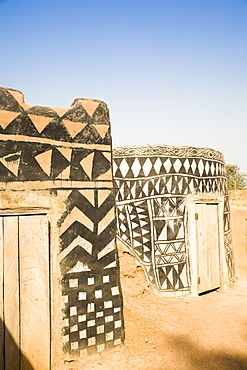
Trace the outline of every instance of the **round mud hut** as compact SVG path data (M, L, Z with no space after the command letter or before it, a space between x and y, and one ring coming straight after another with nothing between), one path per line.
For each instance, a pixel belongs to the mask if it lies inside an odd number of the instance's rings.
M159 145L146 146L127 146L113 149L113 166L117 208L117 230L119 239L125 244L139 261L145 272L149 283L164 294L169 295L182 295L189 294L196 296L206 292L221 288L226 288L235 276L231 235L230 214L227 186L227 179L224 158L220 152L212 149L187 146L178 147Z

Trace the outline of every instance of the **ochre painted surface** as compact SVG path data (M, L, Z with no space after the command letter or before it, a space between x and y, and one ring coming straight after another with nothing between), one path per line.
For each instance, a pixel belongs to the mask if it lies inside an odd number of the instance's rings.
M33 218L40 212L48 217L50 287L49 287L51 338L50 356L52 369L62 368L63 359L70 359L101 351L122 343L124 337L121 289L119 283L119 272L115 240L115 201L113 191L109 111L107 105L100 100L75 99L69 108L52 108L25 104L22 93L14 89L0 88L0 211L2 216L26 214ZM0 307L5 297L5 291L1 292ZM4 254L0 261L4 264ZM24 354L28 362L28 354Z

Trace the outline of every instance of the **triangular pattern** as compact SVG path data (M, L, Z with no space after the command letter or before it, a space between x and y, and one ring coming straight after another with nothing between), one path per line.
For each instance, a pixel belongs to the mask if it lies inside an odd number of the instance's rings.
M92 152L81 160L80 163L81 166L86 173L90 180L91 178L92 180L93 163L95 153L93 152Z
M78 133L84 129L87 124L88 123L75 122L69 121L71 120L63 119L63 121L62 121L69 133L72 138L74 138Z
M40 116L32 114L28 114L28 116L31 120L34 125L35 126L39 133L41 133L44 129L49 123L54 118L48 117Z
M35 156L35 158L38 163L44 172L49 176L50 176L51 172L51 163L52 153L52 149L49 150L44 152L43 152Z
M4 129L21 113L19 112L14 112L6 110L0 110L0 126Z
M59 175L61 175L60 178L67 179L69 179L70 173L70 167L71 163L66 157L68 157L69 152L62 150L61 149L68 149L66 148L61 148L59 149L61 150L55 149L53 149L52 158L52 163L51 174L52 178L59 178ZM70 152L70 156L71 158L71 154ZM66 156L65 158L64 153Z
M111 165L110 161L107 159L103 153L99 151L95 151L94 162L93 160L92 179L95 180L101 180L106 179L104 180L110 179L112 178L112 174Z
M122 297L119 285L118 266L116 261L114 195L110 181L112 177L111 168L111 142L108 107L102 102L75 100L70 108L55 108L32 106L22 103L22 107L7 89L0 87L0 132L2 136L0 159L0 175L4 188L15 189L44 189L48 195L51 188L51 198L59 199L53 219L62 211L61 217L57 221L60 244L59 261L60 265L62 294L64 298L64 324L63 331L66 335L65 352L70 352L75 356L85 349L90 354L121 343L123 336L122 309ZM92 324L104 320L105 331L99 334ZM80 332L82 314L85 319L86 329L82 339ZM111 323L103 319L112 317ZM74 315L77 307L79 315Z
M81 100L81 103L83 107L87 112L90 116L92 116L99 104L99 102L98 101L88 100Z
M108 131L109 130L109 126L108 125L92 124L92 125L97 131L101 137L103 139Z
M83 197L87 199L94 208L95 206L95 194L94 189L84 189L82 190L78 190L83 196Z
M18 175L20 160L21 151L16 153L10 154L1 158L0 159L0 163L2 163L8 170L9 171L17 177Z
M173 156L142 156L131 154L131 148L126 156L124 148L116 158L113 154L114 172L117 191L116 201L119 208L121 202L125 203L127 212L121 221L119 217L123 217L123 209L118 215L118 221L120 236L128 240L130 248L140 261L147 274L151 266L156 269L160 290L175 290L186 289L189 285L187 266L187 252L185 246L184 217L185 205L185 197L189 194L215 192L225 194L226 188L226 181L222 177L224 166L216 160L193 155L200 150L190 151L192 157L178 157L180 150L174 151ZM229 216L224 216L224 228L229 230ZM149 213L146 207L142 208L141 201L144 197L149 207ZM154 244L154 261L150 256ZM126 235L130 231L130 240ZM229 251L232 244L229 242ZM144 253L149 252L149 257Z
M57 179L65 180L70 178L70 167L68 167L66 168L55 177Z
M72 149L71 148L63 147L57 147L57 149L67 160L67 161L71 162Z

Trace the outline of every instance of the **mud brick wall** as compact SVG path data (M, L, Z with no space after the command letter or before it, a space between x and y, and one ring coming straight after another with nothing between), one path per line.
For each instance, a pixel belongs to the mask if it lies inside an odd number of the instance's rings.
M191 266L188 236L188 220L187 203L190 198L209 200L212 196L223 200L224 208L222 212L225 255L227 274L227 279L232 280L234 276L234 267L232 251L229 202L227 192L227 180L223 155L219 152L209 148L183 147L173 147L161 145L148 146L127 146L113 149L114 173L116 192L118 231L119 237L132 251L144 268L149 282L161 292L175 292L190 291L191 285Z
M109 112L107 105L100 100L75 99L69 108L54 108L28 105L19 91L0 87L0 198L5 199L1 203L2 209L31 209L46 208L50 218L51 247L50 251L51 265L51 340L58 348L63 341L63 353L71 358L104 350L122 343L124 337L121 288L119 282L119 271L115 239L116 235L115 204L113 189L111 157L112 157Z

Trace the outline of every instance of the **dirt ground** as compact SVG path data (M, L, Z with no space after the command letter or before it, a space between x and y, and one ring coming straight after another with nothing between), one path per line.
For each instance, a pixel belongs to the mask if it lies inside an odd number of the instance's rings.
M125 344L109 351L86 358L84 365L70 364L69 368L75 370L79 369L122 370L138 369L145 370L193 370L197 369L238 370L247 369L247 243L246 235L247 224L247 192L231 194L231 210L236 269L236 280L227 291L216 291L199 297L167 298L156 295L151 287L149 287L143 272L134 258L121 246L119 250L121 273L121 281L124 297L125 332L126 336Z

